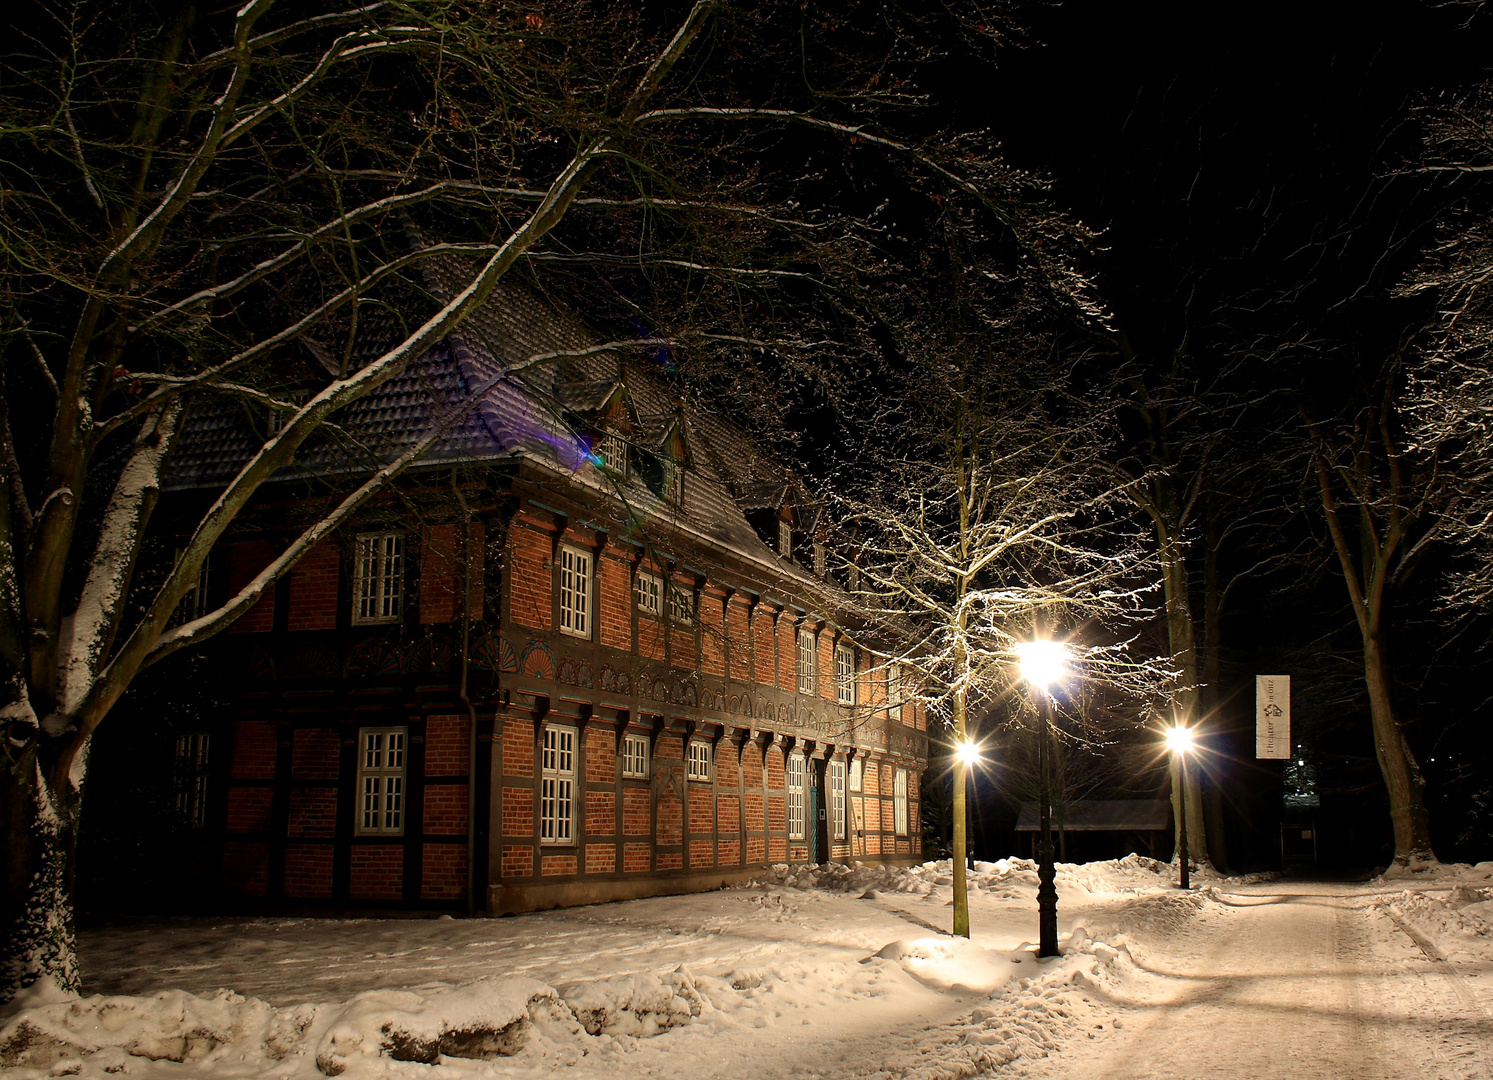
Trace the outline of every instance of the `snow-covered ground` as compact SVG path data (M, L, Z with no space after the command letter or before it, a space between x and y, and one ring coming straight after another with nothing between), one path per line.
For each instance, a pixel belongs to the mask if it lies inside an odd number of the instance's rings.
M1082 1077L1493 1078L1493 864L1444 868L1360 885L1281 883L1199 876L1193 893L1177 892L1167 867L1133 856L1116 862L1059 867L1061 958L1036 960L1035 868L1021 859L981 865L971 877L972 940L951 939L948 863L912 868L779 868L757 883L715 893L651 899L493 920L159 920L85 932L80 945L88 997L33 1005L0 1023L0 1069L7 1077L266 1078L366 1077L459 1080L470 1077L848 1077L949 1079L968 1076Z

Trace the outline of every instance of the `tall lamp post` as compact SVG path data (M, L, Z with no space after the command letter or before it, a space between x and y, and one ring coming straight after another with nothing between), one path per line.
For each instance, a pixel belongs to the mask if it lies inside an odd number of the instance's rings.
M1039 958L1058 955L1057 898L1051 824L1051 784L1050 779L1051 701L1049 686L1062 678L1066 670L1067 650L1061 642L1039 640L1020 644L1018 648L1022 676L1040 697L1041 727L1039 738L1040 827L1038 904L1039 908Z
M1187 815L1188 754L1193 747L1193 732L1190 727L1179 725L1168 729L1165 734L1166 744L1178 761L1181 786L1179 801L1179 831L1180 889L1190 890L1190 874L1188 844Z

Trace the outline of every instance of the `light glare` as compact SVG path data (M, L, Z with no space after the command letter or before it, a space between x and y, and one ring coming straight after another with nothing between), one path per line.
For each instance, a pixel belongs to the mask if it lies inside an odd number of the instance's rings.
M1193 732L1190 727L1182 726L1175 726L1166 731L1165 735L1167 747L1175 753L1187 753L1193 746Z
M967 766L973 765L980 760L979 747L973 742L967 739L956 747L956 757L959 762Z
M1044 689L1064 676L1068 656L1066 647L1062 642L1046 640L1019 643L1017 648L1022 676L1030 684Z

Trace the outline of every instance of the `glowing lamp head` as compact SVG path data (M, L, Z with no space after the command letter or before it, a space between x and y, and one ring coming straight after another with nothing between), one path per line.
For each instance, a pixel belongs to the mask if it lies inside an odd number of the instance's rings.
M1185 753L1191 750L1193 746L1193 732L1191 728L1179 725L1166 730L1165 737L1168 749L1175 753Z
M962 765L971 766L980 760L979 747L972 741L967 739L958 745L955 751L955 757Z
M1019 643L1017 648L1022 676L1032 686L1044 689L1064 677L1068 655L1066 647L1062 642L1046 640Z

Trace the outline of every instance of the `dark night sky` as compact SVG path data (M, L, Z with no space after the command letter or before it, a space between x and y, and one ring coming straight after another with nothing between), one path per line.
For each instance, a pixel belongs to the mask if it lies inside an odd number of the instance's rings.
M1005 51L995 85L965 87L966 107L999 134L1013 163L1052 175L1055 199L1094 227L1106 228L1105 250L1096 266L1106 296L1131 334L1153 346L1184 290L1201 283L1206 302L1275 295L1309 279L1311 303L1326 308L1366 283L1383 288L1414 256L1408 244L1385 262L1386 238L1406 239L1431 205L1419 181L1385 180L1385 174L1415 153L1419 134L1407 117L1418 96L1470 83L1493 54L1483 20L1463 30L1468 10L1410 3L1348 5L1242 3L1169 5L1072 2L1027 14L1033 40L1026 49Z

